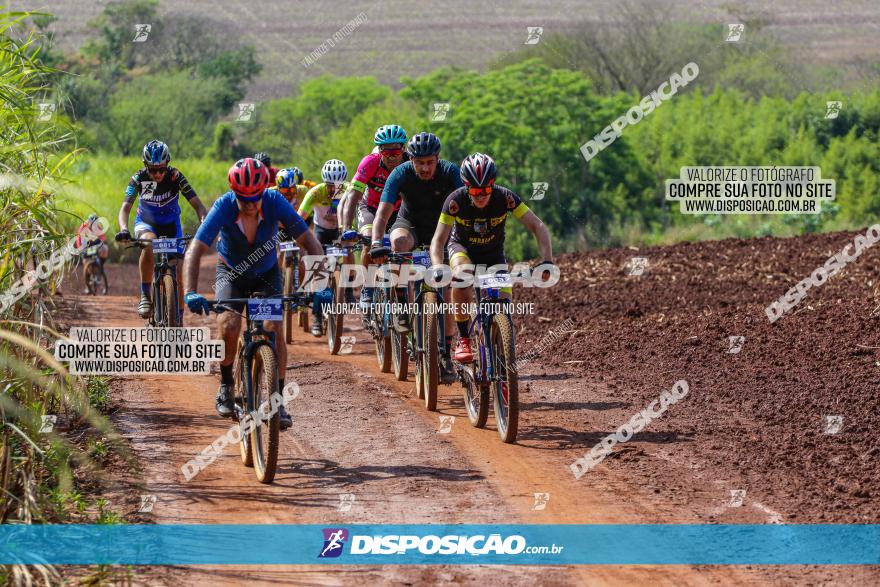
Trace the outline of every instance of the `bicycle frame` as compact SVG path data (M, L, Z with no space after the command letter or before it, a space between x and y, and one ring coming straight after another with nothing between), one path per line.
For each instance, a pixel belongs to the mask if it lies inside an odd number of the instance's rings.
M171 275L173 285L170 299L179 300L179 294L177 276L177 267L179 260L183 258L183 253L177 253L159 252L153 251L154 260L152 286L153 314L150 320L150 325L155 326L161 322L164 311L162 296L160 296L162 278L166 275ZM135 245L141 248L152 247L153 239L130 239ZM187 235L182 237L156 237L160 239L173 238L177 240L178 246L181 242L186 243L194 237ZM177 308L180 313L181 308Z
M469 329L469 337L474 340L473 335L478 333L479 348L480 372L475 374L475 381L481 385L487 385L496 380L494 369L495 354L492 345L485 343L485 337L490 331L490 324L496 312L485 312L485 300L493 300L489 303L500 303L506 307L511 300L499 298L497 290L484 298L479 287L475 287L476 295L477 314ZM509 313L504 314L509 317Z

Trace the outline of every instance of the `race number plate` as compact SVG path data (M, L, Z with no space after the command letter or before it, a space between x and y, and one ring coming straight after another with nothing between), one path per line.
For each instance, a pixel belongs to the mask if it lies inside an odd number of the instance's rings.
M510 274L486 274L484 275L479 275L478 280L480 289L499 289L508 287L512 287L512 279Z
M99 244L97 245L92 245L88 247L87 248L85 252L86 256L94 256L98 255L101 245Z
M293 252L301 250L294 241L281 241L280 244L280 252Z
M154 253L162 253L175 254L179 252L178 242L178 238L158 238L152 240L152 249Z
M326 256L331 257L343 257L347 256L346 250L342 248L333 247L329 247L326 251Z
M248 315L251 320L278 321L283 318L282 303L281 299L266 298L248 299Z
M430 256L427 252L423 251L418 251L413 253L412 259L414 264L421 265L425 267L429 267L433 264L431 262Z

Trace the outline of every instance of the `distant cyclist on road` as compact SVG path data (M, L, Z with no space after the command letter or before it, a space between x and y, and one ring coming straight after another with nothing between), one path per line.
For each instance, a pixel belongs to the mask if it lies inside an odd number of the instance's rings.
M464 159L459 172L465 186L456 190L446 199L431 245L432 262L435 266L443 264L445 246L453 269L463 264L484 265L488 268L497 264L506 266L507 262L504 250L505 224L508 214L517 219L537 238L543 266L553 265L550 233L543 222L530 210L514 192L505 187L495 184L497 173L496 165L492 158L482 153L475 153ZM456 309L455 318L460 338L454 354L455 361L468 364L474 360L469 337L469 315L463 311L473 300L473 288L458 288L452 287L452 299ZM511 288L502 288L503 297L510 297Z
M271 166L271 158L268 153L264 152L260 152L255 154L253 158L259 161L265 165L269 173L269 186L275 185L276 179L277 174L279 169Z
M411 137L407 147L411 160L397 166L387 179L373 225L371 256L375 259L381 258L388 252L383 245L383 238L387 224L399 199L403 201L396 220L391 227L392 250L396 252L408 252L417 247L430 245L445 201L449 194L463 185L459 169L456 164L439 158L441 147L440 139L432 133L423 132ZM449 357L441 357L442 381L451 383L455 376ZM410 330L409 322L405 313L400 313L396 327L402 333ZM451 314L446 317L447 328L446 347L448 353L451 343L452 323ZM398 300L406 300L407 288L399 288Z
M276 176L275 189L280 192L296 211L298 210L305 198L310 188L302 184L302 173L297 167L281 169Z
M134 174L130 179L118 217L120 231L115 238L117 242L131 239L128 227L130 212L135 199L139 198L135 222L134 237L140 239L154 239L158 237L182 237L181 212L178 200L181 193L194 209L200 222L204 221L207 211L188 181L179 170L169 165L171 157L167 144L153 139L143 147L142 157L145 167ZM152 313L151 287L153 274L153 252L150 247L141 248L139 263L141 279L141 296L137 313L146 320ZM178 304L181 319L183 311L181 272L177 271L179 297Z
M269 297L280 297L282 293L281 276L274 247L268 248L263 245L276 240L280 223L301 248L312 255L323 255L321 246L292 207L277 190L269 189L267 168L257 160L246 158L237 162L230 168L228 179L231 190L216 200L187 253L184 266L187 306L195 313L208 313L207 300L196 292L201 258L207 253L219 234L220 238L217 250L219 258L216 268L215 294L217 299L232 298L246 298L259 290ZM217 413L224 417L232 417L234 413L233 382L233 363L242 320L237 314L226 312L218 316L218 327L225 344L225 358L221 363L221 382L216 401ZM279 368L279 390L283 390L286 365L286 347L282 333L282 321L266 322L265 329L274 331ZM293 423L283 405L280 410L282 429L289 428ZM247 259L255 252L259 256L252 264ZM243 310L243 304L233 304L237 311Z
M347 174L346 165L340 159L327 160L322 169L322 178L324 183L318 184L308 191L298 210L299 215L304 219L308 219L314 210L315 222L315 234L322 246L331 244L339 238L338 208L341 196L345 193L350 185L346 182Z
M350 226L356 211L359 234L366 238L371 238L373 224L385 184L389 175L396 167L410 158L404 150L408 138L405 130L398 125L386 125L379 128L374 135L374 142L378 150L365 156L359 165L353 181L347 193L346 203L341 214L342 226ZM363 286L360 303L365 310L372 301L372 288ZM341 238L347 241L356 239L357 235L354 231L345 231ZM392 225L396 219L397 212L401 204L399 199L394 207L394 211L389 221ZM365 267L369 264L370 256L364 253L361 258L361 263ZM367 199L362 198L367 191Z
M322 177L324 183L319 184L309 190L298 212L305 219L310 218L314 209L315 225L315 234L319 242L323 245L331 245L339 239L340 234L338 220L338 211L342 198L347 192L349 185L346 181L347 177L347 167L343 161L336 159L327 160L322 169ZM313 320L311 330L312 335L317 337L323 335L323 314L321 307L325 298L321 295L316 295L313 305ZM345 289L346 302L352 302L352 294L350 289Z
M78 228L74 247L78 250L82 250L89 246L100 243L101 245L98 252L98 257L102 266L105 262L109 254L109 249L106 243L106 235L101 231L99 227L94 226L99 217L97 214L93 213ZM82 237L87 232L97 238L84 242Z

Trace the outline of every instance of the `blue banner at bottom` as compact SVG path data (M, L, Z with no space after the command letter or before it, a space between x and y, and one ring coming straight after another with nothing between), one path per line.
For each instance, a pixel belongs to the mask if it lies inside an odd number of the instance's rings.
M0 564L121 564L125 565L208 564L404 564L641 565L713 564L718 565L876 565L880 564L880 525L462 525L55 525L0 525Z

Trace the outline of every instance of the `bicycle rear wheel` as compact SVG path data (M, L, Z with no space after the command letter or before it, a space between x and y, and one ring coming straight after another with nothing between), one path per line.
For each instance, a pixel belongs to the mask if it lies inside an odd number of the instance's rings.
M284 337L285 343L289 344L293 342L293 323L294 313L299 313L297 308L290 307L290 304L285 304L284 319L283 323L284 327ZM293 288L293 280L294 272L292 263L287 259L287 264L284 269L283 282L283 295L288 297L291 293Z
M97 281L96 289L97 295L107 295L109 290L109 286L107 276L103 268L99 266L99 270Z
M492 347L493 367L493 379L492 383L493 391L495 416L499 434L504 443L512 443L516 438L518 430L518 416L519 412L518 397L518 379L515 366L516 359L513 329L510 317L505 314L495 314L492 318L490 330L490 343Z
M464 402L470 423L475 427L481 428L485 427L488 418L489 404L489 390L485 382L477 381L478 374L483 372L478 349L483 346L482 333L478 324L474 340L476 344L473 364L464 368Z
M274 480L278 459L280 424L280 410L277 406L281 400L281 392L277 389L278 383L277 361L271 345L262 344L253 357L252 380L253 405L257 407L256 425L251 433L251 441L254 467L258 482L267 484ZM273 398L276 403L273 407Z
M87 290L90 295L97 295L96 283L93 275L95 267L95 263L90 261L85 264L83 272Z
M246 384L249 374L241 350L242 344L240 339L237 345L236 355L233 372L235 377L235 383L234 390L236 403L242 418L251 412L254 408L249 404ZM244 466L249 467L253 467L253 454L251 448L251 440L250 435L246 430L242 429L241 440L239 444L241 460Z

